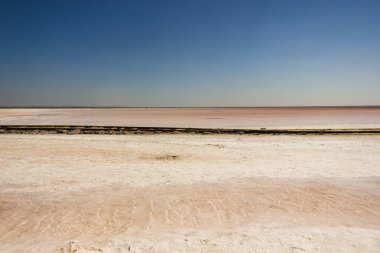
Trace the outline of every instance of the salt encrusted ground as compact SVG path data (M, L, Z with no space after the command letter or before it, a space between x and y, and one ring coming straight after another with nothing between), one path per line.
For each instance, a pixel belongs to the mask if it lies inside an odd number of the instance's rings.
M162 135L127 135L123 136L81 135L0 135L0 252L125 252L380 252L380 135L294 136L197 135Z

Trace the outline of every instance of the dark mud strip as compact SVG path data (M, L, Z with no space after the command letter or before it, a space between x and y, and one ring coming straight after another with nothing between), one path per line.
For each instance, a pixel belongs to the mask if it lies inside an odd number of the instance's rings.
M213 134L233 134L270 135L282 134L285 135L298 135L315 134L319 135L334 134L380 134L380 128L363 128L341 129L268 129L264 128L258 129L242 129L210 128L177 128L155 127L132 127L110 126L64 126L42 125L0 125L0 134L104 134L108 135L135 134Z

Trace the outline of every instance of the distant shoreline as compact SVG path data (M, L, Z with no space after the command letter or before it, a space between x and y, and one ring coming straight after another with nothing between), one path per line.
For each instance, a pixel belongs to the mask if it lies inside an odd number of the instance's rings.
M274 109L280 109L285 108L283 109L296 108L311 108L309 109L318 108L327 108L325 109L332 108L380 108L380 105L360 105L356 106L251 106L253 107L247 106L225 107L221 106L209 107L153 107L146 106L148 107L117 106L0 106L0 109L236 109L267 109L265 108Z

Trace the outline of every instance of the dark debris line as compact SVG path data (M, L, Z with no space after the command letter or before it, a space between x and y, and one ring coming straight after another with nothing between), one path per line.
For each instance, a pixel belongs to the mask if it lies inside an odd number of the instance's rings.
M380 134L380 128L333 129L268 129L264 128L258 129L237 129L215 128L189 128L143 127L104 126L74 126L34 125L0 125L0 134L100 134L111 135L134 134L201 134L205 135L210 134L243 134L260 135L265 134L274 135L279 134L294 135L317 134Z

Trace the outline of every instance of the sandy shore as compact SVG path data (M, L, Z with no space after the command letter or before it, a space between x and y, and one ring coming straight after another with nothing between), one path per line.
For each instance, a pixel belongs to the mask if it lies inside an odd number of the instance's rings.
M276 129L313 128L380 128L380 107L300 107L298 108L107 108L47 109L0 109L0 125L83 125L116 126L155 127L184 127L207 128L232 128L249 129L272 128Z
M121 252L380 252L380 135L294 136L183 135L163 135L127 135L123 136L81 135L66 136L60 135L4 135L0 136L0 237L0 252Z

